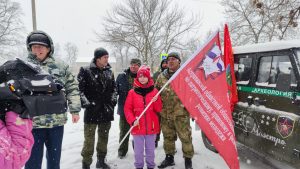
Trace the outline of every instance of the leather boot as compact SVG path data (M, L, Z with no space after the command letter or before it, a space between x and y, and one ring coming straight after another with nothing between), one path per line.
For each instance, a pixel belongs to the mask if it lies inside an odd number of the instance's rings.
M185 169L194 169L192 167L192 163L191 158L185 158Z
M103 157L98 157L96 165L96 168L99 169L99 168L102 169L111 169L110 166L105 163L105 158Z
M89 165L84 162L82 162L82 169L90 169L90 165Z
M169 166L174 166L175 165L174 160L174 156L172 155L167 154L166 157L158 167L159 168L165 168Z
M159 147L158 146L158 140L156 140L155 143L155 148Z

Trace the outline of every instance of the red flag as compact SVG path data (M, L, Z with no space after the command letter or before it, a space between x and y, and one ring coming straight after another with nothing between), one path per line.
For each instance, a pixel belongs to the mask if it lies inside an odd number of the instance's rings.
M226 83L226 75L225 68L219 41L219 33L217 33L207 44L183 65L172 77L170 82L172 87L190 114L195 120L200 127L226 162L230 169L239 169L239 163L237 153L233 123L229 101L227 93L228 89Z
M234 72L234 60L233 55L231 42L228 28L227 24L225 24L224 33L224 56L226 71L227 78L228 92L229 98L231 105L231 113L233 110L234 106L238 101L237 88L236 84L236 80Z

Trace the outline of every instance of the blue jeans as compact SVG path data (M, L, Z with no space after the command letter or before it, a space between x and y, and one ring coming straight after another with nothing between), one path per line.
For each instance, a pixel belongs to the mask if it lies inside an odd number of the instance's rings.
M61 151L63 136L64 130L64 126L59 126L57 127L51 128L47 128L33 129L32 132L35 141L32 150L31 155L25 166L25 169L41 169L42 162L43 158L43 156L44 144L46 147L47 169L60 169L60 165Z

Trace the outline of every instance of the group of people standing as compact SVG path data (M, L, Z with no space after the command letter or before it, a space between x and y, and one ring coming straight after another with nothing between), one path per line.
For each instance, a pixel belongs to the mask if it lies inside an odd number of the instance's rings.
M174 156L176 152L175 143L178 137L181 141L184 160L186 169L192 169L192 158L194 154L189 114L171 87L167 85L159 95L158 92L175 72L179 69L181 61L179 53L171 52L161 63L161 71L152 77L148 66L143 65L139 59L131 59L129 68L119 74L116 80L108 62L109 52L103 48L95 49L93 58L89 66L81 67L77 79L69 72L69 67L58 59L53 57L54 47L51 37L42 31L34 31L27 36L28 57L27 61L40 67L59 81L66 97L69 111L72 116L73 123L77 123L79 119L79 111L84 107L84 141L81 153L82 157L82 169L89 169L93 159L96 129L98 136L96 147L97 159L96 168L110 169L109 165L105 162L109 133L114 117L114 107L118 104L117 112L120 116L119 124L120 132L120 141L124 138L127 132L132 128L131 133L133 137L135 164L135 168L140 169L144 167L144 150L148 169L155 168L155 149L158 143L161 129L164 138L163 145L166 156L157 168L164 168L175 165ZM67 109L61 112L42 114L26 119L20 117L21 112L13 112L6 108L6 119L0 122L0 133L7 133L0 136L0 140L8 139L8 145L0 141L0 147L6 147L6 151L0 151L0 165L8 169L20 169L25 163L25 169L41 169L44 147L46 146L47 169L60 169L60 163L64 126L67 120ZM128 151L129 135L118 149L118 157L121 159L125 158ZM5 84L10 80L17 80L0 67L0 71L6 78L0 78L0 82ZM26 139L26 144L18 144L20 137ZM22 158L16 152L27 152L22 154ZM149 108L143 112L149 103Z
M175 143L178 136L182 143L182 149L185 162L185 169L192 169L192 158L194 154L189 114L175 93L170 87L169 85L161 92L161 96L155 97L157 93L177 70L180 68L181 59L179 53L175 52L171 52L166 59L163 59L160 66L161 70L155 73L151 79L150 74L150 69L145 66L141 66L141 61L138 59L132 59L130 63L130 67L118 76L116 81L117 85L117 91L119 96L118 103L118 113L120 116L120 136L119 140L122 140L131 127L133 127L132 131L135 156L135 162L134 164L137 169L143 168L144 164L144 149L146 152L146 161L148 169L155 168L154 157L154 147L156 147L160 137L160 127L164 137L164 141L163 146L166 154L165 158L157 168L164 168L175 165L174 158L176 151ZM128 150L129 137L128 136L118 149L118 155L120 159L124 158ZM137 119L141 114L145 108L150 102L153 102L141 119L137 122Z

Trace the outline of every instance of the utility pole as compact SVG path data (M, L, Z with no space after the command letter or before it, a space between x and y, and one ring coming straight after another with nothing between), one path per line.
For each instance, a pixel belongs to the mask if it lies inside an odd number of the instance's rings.
M31 0L32 10L32 17L33 29L34 31L37 30L36 19L36 15L35 4L35 0Z

